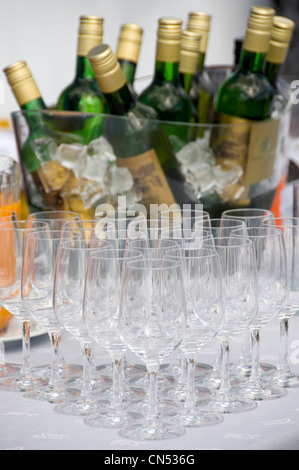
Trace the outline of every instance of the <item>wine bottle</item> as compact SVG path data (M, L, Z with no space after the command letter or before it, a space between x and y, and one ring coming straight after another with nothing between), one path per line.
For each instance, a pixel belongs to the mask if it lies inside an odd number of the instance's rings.
M215 123L223 125L215 127L211 135L211 146L215 153L216 160L218 164L237 166L243 171L243 175L238 184L230 189L231 200L238 192L241 205L243 200L250 204L250 186L255 184L272 176L276 153L277 141L280 125L279 120L270 120L274 95L273 88L264 74L266 58L269 46L270 35L275 12L272 8L255 6L251 8L242 50L239 67L222 85L218 92L215 107Z
M31 188L30 204L36 209L50 209L58 207L61 203L60 192L69 176L69 171L62 166L56 161L50 158L60 142L71 143L78 140L78 138L62 133L55 134L51 128L51 123L44 112L47 108L40 92L30 70L25 61L17 61L3 69L18 104L23 111L23 115L28 125L29 134L24 144L20 149L20 157L26 181L26 186Z
M134 81L142 42L143 30L138 24L132 23L125 23L121 28L118 40L116 55L119 62L129 88L132 94L133 93L136 97L137 95L133 85Z
M179 76L181 85L188 94L190 93L194 75L196 71L198 62L199 51L200 35L191 31L183 31L182 35L181 44L180 54L179 69Z
M179 78L179 71L180 49L182 30L182 20L173 18L160 18L157 34L156 56L154 77L151 83L146 89L142 91L138 98L139 101L155 109L160 120L167 121L164 126L175 151L180 150L186 143L196 139L196 127L183 125L173 125L169 122L188 123L197 123L197 113L190 97L181 86Z
M77 53L76 74L73 82L63 90L59 97L57 107L58 110L76 111L87 113L95 113L106 114L109 110L106 101L96 81L87 56L89 50L102 43L103 35L103 18L95 16L82 15L80 19L77 48Z
M201 39L199 45L199 54L197 71L194 76L193 83L190 91L190 95L197 111L199 123L203 124L210 123L212 120L213 107L215 92L215 88L205 68L205 62L208 44L211 20L211 15L203 12L192 12L188 14L187 30L195 32L201 36Z
M267 78L270 82L274 89L276 93L278 93L277 84L277 80L282 66L285 62L292 37L295 26L295 23L290 19L284 17L278 16L274 16L268 52L267 56L265 73Z
M176 203L181 205L185 203L196 202L193 195L185 194L190 189L186 186L177 161L169 143L167 136L157 119L157 114L153 109L137 101L131 93L116 57L109 46L104 44L91 50L88 56L96 78L108 102L112 116L107 122L104 134L112 146L117 157L117 166L128 168L132 175L136 189L142 197L142 201L148 211L151 204L164 204L168 206Z
M234 68L233 66L234 71L238 68L240 61L241 53L243 45L244 39L244 37L239 37L234 40Z

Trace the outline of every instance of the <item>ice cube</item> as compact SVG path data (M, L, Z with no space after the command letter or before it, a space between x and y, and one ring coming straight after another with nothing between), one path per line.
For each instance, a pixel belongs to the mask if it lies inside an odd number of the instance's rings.
M52 191L56 191L61 190L64 186L70 175L70 171L65 168L55 161L48 161L39 167L37 171L38 171L39 178L46 193L50 193Z
M46 162L53 159L55 154L57 150L57 146L56 141L49 137L42 137L40 138L34 139L31 143L32 148L34 151L38 159L41 163Z
M105 139L106 138L102 136L90 142L88 146L88 155L92 157L97 156L108 163L109 162L113 162L117 159L114 153L112 145Z
M68 144L62 143L57 149L52 159L59 163L66 168L72 170L77 178L81 176L84 169L86 165L87 153L87 146L80 144Z
M115 165L114 165L109 168L109 175L107 179L107 184L109 188L112 195L120 195L129 191L133 188L134 183L133 178L128 168L121 168Z

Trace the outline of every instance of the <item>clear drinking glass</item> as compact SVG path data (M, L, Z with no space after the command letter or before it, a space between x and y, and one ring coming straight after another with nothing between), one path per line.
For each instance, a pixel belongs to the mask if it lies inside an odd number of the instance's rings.
M142 254L137 251L129 250L129 253L124 253L124 249L114 249L96 250L91 253L88 260L84 300L84 318L87 334L104 349L108 352L111 358L112 365L113 389L111 399L111 405L108 409L90 416L86 418L84 422L90 426L97 427L118 428L129 422L138 418L136 414L127 412L122 392L123 373L122 362L123 356L127 349L119 336L118 323L119 309L121 290L121 283L124 265L127 259L142 259ZM144 398L144 393L140 389L139 399Z
M173 260L159 259L161 260L142 260L125 263L120 306L119 325L121 338L129 349L135 353L146 365L149 374L148 411L143 421L123 427L120 431L121 436L136 440L146 440L163 439L181 436L186 431L182 425L163 418L158 412L157 399L157 377L161 361L178 347L183 338L186 328L186 304L181 263Z
M246 226L250 228L263 226L266 221L274 220L274 215L272 211L258 208L240 208L238 209L231 209L223 212L221 218L224 219L234 219L245 222ZM251 345L251 335L249 331L244 336L244 341L239 363L234 367L235 371L245 377L249 377L251 373L251 360L252 356ZM274 365L261 362L260 367L263 373L272 373L276 369Z
M230 350L230 341L234 336L239 335L247 329L256 316L258 307L258 293L256 261L253 241L243 238L214 238L216 252L219 254L221 268L224 309L224 316L220 331L218 332L217 336L222 345L223 356L222 361L222 373L220 389L217 392L216 397L205 406L211 411L223 413L237 413L251 410L256 407L256 403L243 397L243 396L232 389L230 379L230 366L229 362Z
M181 250L182 254L180 261L182 265L184 276L184 282L186 298L187 318L187 330L179 347L186 357L188 367L187 380L185 390L185 398L183 408L178 411L176 418L186 427L195 427L208 426L220 423L224 420L221 415L211 413L203 412L197 402L198 398L195 387L195 358L204 346L211 342L221 328L224 308L222 296L222 283L219 258L218 253L214 250L204 248L197 250L188 249ZM166 256L177 260L178 258L176 253L170 250Z
M22 274L21 291L23 306L30 316L45 328L48 332L52 348L52 356L51 375L47 385L31 392L26 393L26 397L48 401L52 403L57 403L64 399L71 394L75 397L78 393L74 391L66 391L60 374L59 365L59 347L61 338L62 328L56 317L54 307L54 286L57 248L61 240L61 230L50 230L46 232L36 231L31 233L26 237L24 245L23 266ZM64 235L64 240L70 239L74 238L74 234L70 232Z
M299 309L299 217L281 217L275 219L275 226L282 231L286 250L288 289L288 298L286 306L279 312L278 317L280 324L280 344L279 365L277 370L272 377L279 385L287 387L299 387L299 376L291 371L289 359L289 324L291 319ZM273 225L269 221L268 226Z
M271 383L270 381L262 379L259 364L260 342L260 332L263 327L271 321L278 317L278 314L286 307L288 292L288 287L286 257L285 245L282 231L273 227L264 226L264 227L247 228L248 236L254 245L257 269L258 285L258 311L250 326L252 342L252 369L248 384L245 384L243 388L244 394L251 399L256 400L266 400L275 399L285 395L287 391L283 388ZM236 229L231 236L242 237L241 233Z
M32 372L31 368L30 351L30 345L31 317L26 311L23 306L21 296L21 286L23 255L24 242L27 235L37 230L41 230L47 232L49 228L47 224L43 222L13 220L13 221L0 223L0 305L9 311L19 322L21 326L22 336L22 364L18 375L12 378L0 379L0 388L4 388L9 390L22 391L30 390L44 382L36 377Z
M93 393L91 375L94 345L93 342L87 333L83 317L83 309L84 289L88 258L92 250L99 248L112 248L111 244L106 241L99 240L95 238L93 229L84 229L84 237L77 240L62 241L59 245L57 251L56 266L54 284L54 307L55 313L59 322L65 330L71 334L79 343L81 347L83 356L83 366L82 387L79 399L69 400L67 399L56 405L55 410L60 413L81 416L87 415L96 411L98 407ZM102 378L101 382L102 390L110 386L111 382L108 378L106 379Z

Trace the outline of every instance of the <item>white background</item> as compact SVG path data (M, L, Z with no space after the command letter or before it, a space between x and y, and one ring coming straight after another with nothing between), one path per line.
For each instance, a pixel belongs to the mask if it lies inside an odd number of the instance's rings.
M4 67L17 60L26 60L33 74L47 104L55 104L62 89L72 81L75 71L78 23L80 14L91 14L104 17L104 42L109 43L115 51L120 25L126 22L136 22L144 28L144 36L137 73L137 77L152 74L154 68L157 22L160 17L167 16L182 18L185 27L189 11L205 11L213 16L207 59L208 65L233 63L233 38L244 34L250 5L269 5L270 0L253 1L249 0L111 0L104 1L89 0L1 0L0 32L0 119L9 117L10 112L18 109L17 105L2 71Z

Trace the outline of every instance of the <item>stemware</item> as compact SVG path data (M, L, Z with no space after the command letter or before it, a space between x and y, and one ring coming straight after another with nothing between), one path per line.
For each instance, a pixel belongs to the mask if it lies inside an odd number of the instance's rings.
M61 239L61 230L49 230L45 232L39 231L32 232L25 238L21 287L21 294L23 305L30 316L45 328L48 332L51 344L52 355L51 374L46 386L40 388L27 393L25 397L49 401L51 403L57 403L65 398L68 394L76 395L75 391L70 391L66 392L59 369L59 347L61 339L62 328L56 317L53 302L55 271L57 249ZM64 235L64 240L76 238L74 234L70 232Z
M81 416L87 415L96 411L97 407L93 394L91 375L93 355L93 343L86 331L85 324L83 320L83 304L85 280L88 259L90 252L96 248L112 248L111 244L107 241L99 240L95 238L93 229L84 229L84 238L74 240L62 241L59 245L57 251L56 266L54 284L54 307L55 313L59 322L65 330L69 332L79 343L81 347L83 355L83 366L82 387L79 399L67 399L56 405L55 410L60 413ZM101 378L101 386L102 390L110 386L111 381L107 378Z
M31 318L25 310L22 304L21 293L21 286L23 255L24 242L27 235L37 230L48 231L48 225L43 222L11 220L13 221L0 223L0 238L1 242L0 259L0 304L5 308L11 312L14 317L18 319L21 327L22 337L22 363L18 375L14 377L0 380L0 387L17 391L27 391L38 385L44 383L32 374L30 355L30 344Z
M254 401L246 399L240 394L234 391L231 386L229 356L230 358L230 343L231 339L245 331L249 326L257 314L258 304L258 294L256 261L253 242L245 238L220 237L214 239L215 247L220 259L224 308L223 322L217 336L222 345L223 356L222 361L222 369L221 384L215 398L211 402L206 404L207 408L215 412L226 413L236 413L248 411L253 409L257 406Z
M91 252L88 260L84 298L83 314L87 333L92 339L108 352L111 358L112 366L113 387L111 401L111 406L107 409L86 418L85 423L94 427L101 427L116 428L120 427L124 424L136 419L137 415L127 412L125 401L123 398L122 358L127 349L119 336L118 321L122 274L124 265L127 259L142 259L142 253L130 249L128 253L123 250L118 248L108 249L95 250ZM139 400L144 397L144 392L140 389L136 397L133 393L133 400Z
M41 221L47 222L51 230L61 230L63 226L66 222L75 221L80 221L81 219L80 214L70 211L60 211L52 210L54 211L49 211L35 212L28 215L28 220Z
M264 226L264 227L247 228L248 236L254 244L257 269L258 285L258 310L257 314L249 326L251 332L252 344L252 369L248 384L244 385L243 390L245 395L254 400L268 400L282 397L286 394L286 390L282 387L277 386L269 381L262 378L259 365L260 345L260 332L263 327L271 321L278 317L278 315L286 306L288 294L288 287L286 257L285 245L282 231L273 227ZM236 229L232 234L235 238L244 236Z
M157 404L157 379L159 367L163 358L174 351L182 341L186 328L186 305L181 262L163 258L132 261L125 264L124 269L119 319L119 326L121 338L130 350L136 354L146 365L149 375L148 410L145 418L141 421L122 427L120 431L121 436L137 440L144 440L163 439L180 436L185 433L185 428L179 423L175 423L160 414Z
M299 386L299 376L293 373L291 370L289 359L289 344L288 337L290 320L299 309L299 218L295 217L280 217L275 219L274 226L282 231L286 250L287 270L288 288L289 288L287 304L278 315L280 323L280 344L279 365L276 372L272 377L278 384L287 387L295 387ZM268 226L272 225L272 222L267 222Z
M241 208L237 209L232 209L224 211L221 216L222 219L233 219L243 221L246 225L246 227L250 228L263 226L266 221L274 220L274 215L272 211L258 208ZM239 362L235 367L236 373L246 377L249 377L251 373L251 360L252 356L251 345L251 332L247 330L244 336L243 345ZM271 364L261 363L259 367L264 374L271 373L277 368Z
M222 416L211 413L203 412L197 402L198 399L195 388L195 358L197 353L214 338L220 329L224 309L222 295L222 286L219 256L215 250L204 248L197 250L187 249L182 251L182 255L180 260L183 270L186 299L187 317L187 330L179 347L185 355L188 364L187 383L184 404L183 408L179 410L178 417L184 426L189 427L194 427L209 426L223 422ZM170 250L166 256L174 259L178 259L176 254Z

